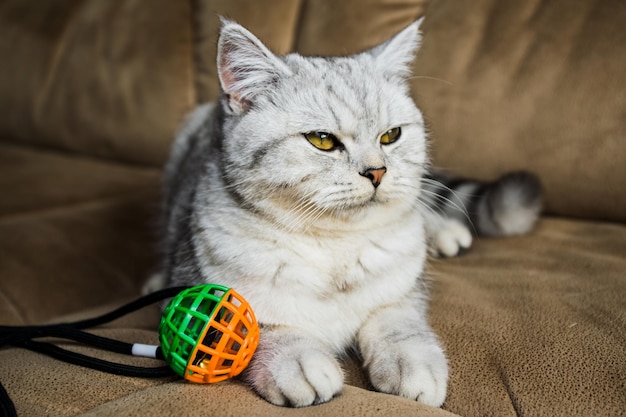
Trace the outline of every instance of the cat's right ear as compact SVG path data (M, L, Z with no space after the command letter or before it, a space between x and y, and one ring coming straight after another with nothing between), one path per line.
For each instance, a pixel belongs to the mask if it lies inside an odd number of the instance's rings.
M279 78L289 75L291 71L285 63L276 56L259 40L253 34L243 27L229 20L222 19L222 26L218 43L217 64L219 79L227 101L228 109L235 115L242 114L254 105L255 99L258 95L270 89Z

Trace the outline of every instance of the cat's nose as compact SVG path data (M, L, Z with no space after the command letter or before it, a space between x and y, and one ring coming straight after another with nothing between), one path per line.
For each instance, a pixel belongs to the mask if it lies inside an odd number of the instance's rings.
M383 177L387 170L385 166L378 168L370 168L364 171L359 173L362 176L367 178L371 181L375 188L379 186Z

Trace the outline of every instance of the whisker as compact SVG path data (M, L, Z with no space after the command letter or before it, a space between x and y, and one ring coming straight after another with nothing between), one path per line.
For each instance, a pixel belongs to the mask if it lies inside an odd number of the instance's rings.
M295 231L298 224L306 221L311 215L311 213L315 213L319 208L313 201L309 199L312 195L316 194L314 190L308 192L299 198L292 207L288 209L288 213L295 214L295 217L291 218L288 223L284 224L283 227L287 230L291 232Z
M293 232L297 230L297 226L303 224L317 212L320 208L310 201L307 201L295 210L292 213L297 211L296 216L290 220L290 222L284 226L288 231Z
M311 204L306 210L298 215L291 224L292 230L296 230L296 225L304 226L304 231L308 230L313 224L316 219L323 213L325 209L321 207L314 204Z
M436 191L430 190L423 188L423 192L428 195L435 197L438 201L442 201L448 204L448 206L460 212L467 221L476 236L478 234L463 200L460 196L472 198L477 196L471 193L462 193L455 190L436 180L428 178L422 178L422 181L433 186L449 191L451 195L455 197L460 204L458 204L450 199L440 194ZM442 207L442 210L445 214L445 211Z
M447 202L452 206L460 211L465 214L468 212L461 198L457 196L461 195L470 197L474 196L466 193L460 193L453 189L438 181L432 179L426 178L422 178L422 181L433 186L445 189L458 199L461 205L460 206L451 200L435 191L429 190L424 188L425 192L438 197L438 198Z
M430 206L426 203L420 200L418 200L418 204L417 209L423 212L422 210L427 211L425 212L429 213L436 218L442 219L445 217L444 213L438 211L434 208Z

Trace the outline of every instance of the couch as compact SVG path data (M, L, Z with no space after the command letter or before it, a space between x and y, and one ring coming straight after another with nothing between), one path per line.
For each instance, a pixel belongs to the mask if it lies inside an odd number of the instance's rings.
M137 297L144 281L155 268L161 169L174 134L185 114L197 104L215 99L219 92L214 63L219 14L237 20L255 33L277 53L299 52L306 55L349 54L379 43L424 14L424 38L410 84L428 122L434 164L456 174L489 180L508 170L528 169L540 176L545 194L545 212L532 234L506 239L478 238L470 252L455 259L431 259L428 268L431 297L430 320L445 347L450 367L449 391L441 410L370 390L358 364L346 357L346 385L341 395L327 404L301 409L278 408L260 399L237 378L211 386L190 384L173 377L147 379L117 376L68 364L20 348L0 347L0 378L20 416L314 416L626 416L626 20L626 3L620 0L539 1L457 0L223 0L58 0L51 2L0 0L0 325L24 325L67 321L101 314ZM97 334L132 342L157 343L158 305L91 331ZM122 356L59 340L60 346L96 357L136 365L155 366L154 360Z

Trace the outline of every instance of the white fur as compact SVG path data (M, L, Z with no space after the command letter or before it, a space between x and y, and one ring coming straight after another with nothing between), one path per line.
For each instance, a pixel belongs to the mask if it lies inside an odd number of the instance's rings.
M263 323L290 326L306 330L307 334L327 342L337 354L341 352L370 313L381 305L391 303L410 292L423 268L425 245L419 234L421 219L418 215L402 216L406 223L377 224L376 220L366 219L351 230L346 230L346 224L338 223L338 229L314 230L306 234L290 233L246 215L234 217L232 212L213 210L203 216L203 242L217 242L209 251L230 258L230 262L221 266L205 266L208 277L220 277L220 283L234 287L253 303L255 312ZM267 280L257 280L258 275L272 278ZM340 291L353 286L359 286L350 291ZM235 233L239 234L236 238L228 237ZM203 247L199 246L198 251L202 254Z

